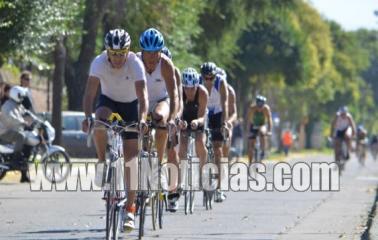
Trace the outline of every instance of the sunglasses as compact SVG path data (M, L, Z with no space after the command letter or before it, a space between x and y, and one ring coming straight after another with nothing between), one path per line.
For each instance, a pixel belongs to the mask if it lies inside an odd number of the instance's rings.
M21 79L23 80L30 81L31 79L32 78L28 78L24 77L24 78Z
M125 55L129 52L129 49L128 48L124 48L126 49L116 50L108 49L109 54L112 56L119 56L121 57Z
M206 76L203 78L207 81L211 81L214 80L215 76L215 75L211 76Z

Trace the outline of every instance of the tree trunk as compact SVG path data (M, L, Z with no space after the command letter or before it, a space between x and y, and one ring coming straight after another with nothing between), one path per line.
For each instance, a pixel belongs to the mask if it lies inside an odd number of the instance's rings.
M63 43L63 39L59 39L56 44L54 54L54 62L55 66L53 78L53 97L52 120L52 125L54 126L56 134L54 144L61 144L62 136L62 114L61 116L62 108L62 94L64 77L65 67L66 55L66 51L65 47Z
M99 0L86 0L86 7L84 15L83 26L83 31L81 47L79 57L77 61L70 66L67 66L66 81L67 90L68 94L68 106L69 110L82 110L82 99L85 88L89 70L90 64L95 55L96 40L98 27L105 11L106 11L107 1Z
M104 14L103 23L103 28L105 33L112 29L117 28L121 28L125 22L126 18L125 19L126 13L126 8L127 0L109 0L108 3L109 9L112 9L112 11L108 11Z

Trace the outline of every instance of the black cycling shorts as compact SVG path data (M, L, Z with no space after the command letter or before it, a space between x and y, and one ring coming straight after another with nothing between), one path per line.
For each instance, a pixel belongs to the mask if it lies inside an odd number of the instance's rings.
M252 124L251 123L250 128L248 139L255 139L259 136L260 130L253 127L255 126Z
M131 102L123 103L125 102L118 102L113 100L106 96L101 94L97 105L96 108L97 109L101 107L106 107L110 109L113 113L118 113L122 118L124 122L130 123L135 122L135 123L139 121L138 116L138 101L137 99ZM138 133L134 132L125 132L121 135L123 139L138 139Z
M346 133L347 129L343 130L337 130L336 133L336 137L337 139L341 139L341 140L345 138Z
M211 131L212 141L223 141L224 139L224 138L221 132L222 124L222 112L218 112L220 113L209 115L208 118L208 126Z

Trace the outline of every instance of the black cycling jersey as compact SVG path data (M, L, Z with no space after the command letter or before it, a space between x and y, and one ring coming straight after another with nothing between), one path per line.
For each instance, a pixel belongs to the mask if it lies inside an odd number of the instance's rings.
M183 120L190 124L193 120L198 118L199 102L199 89L198 87L195 96L194 101L188 101L186 95L184 90L183 92Z

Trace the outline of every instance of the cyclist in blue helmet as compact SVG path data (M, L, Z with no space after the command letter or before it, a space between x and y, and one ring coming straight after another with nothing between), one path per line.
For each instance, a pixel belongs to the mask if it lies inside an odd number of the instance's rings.
M173 148L178 141L179 140L172 136L175 135L177 131L175 124L179 103L179 99L178 90L175 77L175 67L170 58L161 52L165 45L165 44L163 35L156 28L147 28L140 36L139 42L141 50L138 54L144 65L146 72L148 97L149 99L149 112L151 115L154 122L161 126L167 126L171 134L172 144L168 147ZM168 132L166 129L157 128L155 135L156 148L157 150L158 158L162 163L165 150L167 146ZM168 190L171 192L176 192L178 181L178 176L171 176L171 180L173 188ZM178 167L178 156L168 157L168 162Z

